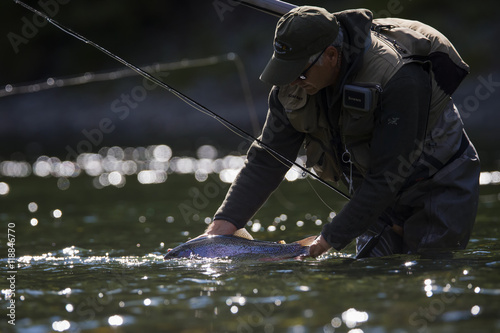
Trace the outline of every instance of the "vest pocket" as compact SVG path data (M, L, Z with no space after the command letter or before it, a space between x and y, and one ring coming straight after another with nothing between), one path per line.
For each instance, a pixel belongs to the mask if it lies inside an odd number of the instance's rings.
M310 135L307 135L305 141L306 154L307 158L306 165L307 168L313 168L317 175L323 179L329 181L338 181L342 173L341 169L340 162L332 156L337 154L332 150L330 154L326 151L331 149L324 148L323 144L319 138L316 138Z
M351 160L355 165L358 170L364 175L368 169L370 159L369 156L370 152L370 148L369 139L356 143L352 143L349 147L349 151Z
M343 115L342 126L343 140L345 145L351 154L351 160L364 175L368 167L369 161L369 147L374 127L374 116L372 111L365 111L345 109Z
M344 109L342 123L342 132L346 140L350 139L350 137L354 137L355 140L359 140L359 136L364 136L372 133L374 126L374 118L373 111L366 111L350 109Z

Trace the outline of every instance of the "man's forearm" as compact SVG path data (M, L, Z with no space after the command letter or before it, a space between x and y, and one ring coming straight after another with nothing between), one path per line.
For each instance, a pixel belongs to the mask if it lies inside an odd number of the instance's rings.
M214 220L222 219L231 222L238 228L242 228L252 217L282 181L289 167L287 162L271 154L265 149L254 143L247 154L247 161L229 190L224 201L214 216ZM293 161L296 157L304 138L304 134L296 131L286 117L285 112L277 97L277 90L274 89L270 96L270 107L260 140L278 152L287 159Z

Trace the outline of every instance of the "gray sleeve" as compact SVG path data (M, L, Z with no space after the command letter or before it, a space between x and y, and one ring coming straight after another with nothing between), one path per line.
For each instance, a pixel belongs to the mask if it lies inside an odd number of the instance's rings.
M281 182L289 168L290 164L271 154L254 141L247 154L247 158L244 166L230 188L223 203L215 214L214 219L221 219L229 221L238 228L242 228L260 208ZM299 150L304 138L304 134L296 131L289 122L283 107L278 99L278 89L274 86L269 97L269 108L266 121L259 139L288 159L295 161Z
M323 227L322 234L326 241L339 251L351 241L366 231L393 201L409 175L406 171L402 173L402 161L407 161L418 152L419 142L423 142L429 110L431 94L430 77L427 71L420 64L412 63L402 67L384 87L380 109L375 114L375 127L371 141L369 157L370 161L369 168L363 180L348 203L334 219Z

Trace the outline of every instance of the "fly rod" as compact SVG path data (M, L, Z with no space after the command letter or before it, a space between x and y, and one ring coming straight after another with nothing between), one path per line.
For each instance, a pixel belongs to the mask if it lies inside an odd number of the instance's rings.
M240 3L248 7L255 9L274 16L280 17L289 11L298 6L283 1L277 0L240 0Z
M33 13L41 17L51 24L67 34L91 46L134 71L146 79L165 89L180 99L188 105L201 112L213 118L241 137L252 142L257 142L259 146L266 150L270 154L278 157L282 160L287 162L290 166L294 166L298 168L304 173L309 175L321 183L345 198L349 200L349 196L319 177L308 169L289 159L273 148L263 142L246 131L197 102L159 79L140 68L128 62L99 45L85 37L66 27L54 20L44 13L30 6L19 0L12 0L17 4L22 6Z

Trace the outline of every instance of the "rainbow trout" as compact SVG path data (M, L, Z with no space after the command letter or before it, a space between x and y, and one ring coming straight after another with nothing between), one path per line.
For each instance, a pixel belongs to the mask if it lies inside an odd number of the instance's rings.
M207 236L196 238L178 246L168 251L164 258L167 260L175 258L218 258L268 260L279 260L292 258L309 255L309 246L317 236L312 236L297 242L286 244L278 242L263 241L245 238L239 236L235 235L229 235Z

